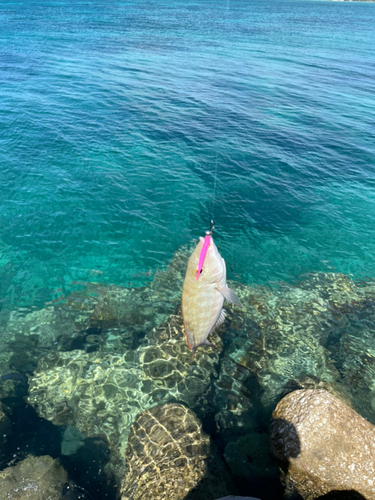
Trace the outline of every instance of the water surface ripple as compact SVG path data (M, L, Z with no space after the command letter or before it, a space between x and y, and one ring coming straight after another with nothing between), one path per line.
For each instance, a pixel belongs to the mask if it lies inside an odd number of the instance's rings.
M78 280L141 285L159 267L164 267L178 248L204 232L213 214L217 229L216 240L228 264L229 276L245 283L294 282L300 274L315 271L341 271L359 279L375 275L375 154L375 65L374 61L375 11L374 4L300 1L191 0L122 2L56 0L3 2L0 11L0 145L0 290L2 298L14 304L40 304L54 297L54 290L61 288L67 294ZM213 201L216 165L217 169L216 197Z

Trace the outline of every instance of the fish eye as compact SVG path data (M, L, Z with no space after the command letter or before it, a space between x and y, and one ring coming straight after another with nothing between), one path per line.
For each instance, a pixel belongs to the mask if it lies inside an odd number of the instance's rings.
M204 268L202 268L199 273L199 275L200 277L203 273L204 272ZM194 272L195 277L196 276L198 272L198 268L196 268Z

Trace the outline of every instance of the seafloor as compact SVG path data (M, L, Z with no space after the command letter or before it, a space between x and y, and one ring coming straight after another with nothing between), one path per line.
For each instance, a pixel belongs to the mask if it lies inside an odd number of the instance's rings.
M193 410L216 445L230 472L239 494L259 496L261 500L283 498L277 468L268 453L268 427L271 413L282 396L299 387L324 387L337 394L370 422L375 423L375 281L357 282L342 274L310 273L295 284L275 283L271 286L252 286L231 282L244 307L227 306L227 319L210 340L216 348L199 348L190 367L190 352L186 344L180 308L182 284L190 249L184 246L177 252L165 271L157 271L151 284L140 288L124 288L93 283L83 284L80 290L39 310L26 308L0 310L0 335L3 343L0 358L0 395L2 406L12 422L12 439L3 444L1 451L2 468L15 464L30 453L58 457L74 481L93 498L115 498L125 469L125 458L130 428L139 412L167 402L179 402Z

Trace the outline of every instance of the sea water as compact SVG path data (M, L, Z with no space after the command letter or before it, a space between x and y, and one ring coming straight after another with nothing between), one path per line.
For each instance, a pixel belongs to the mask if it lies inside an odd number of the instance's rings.
M106 2L98 1L3 2L0 11L0 82L0 248L1 296L15 304L39 304L53 297L56 288L68 293L74 281L99 281L121 285L145 283L158 267L164 267L179 247L203 234L212 218L216 226L215 240L227 262L229 277L246 283L293 282L301 274L313 271L344 272L358 279L375 276L375 146L375 67L374 63L375 15L374 4L283 1L237 1Z
M41 309L53 299L66 297L86 282L137 288L150 283L158 269L164 270L178 249L202 236L214 219L214 239L227 263L228 278L247 285L292 286L309 273L343 273L359 283L375 278L375 4L362 2L213 0L121 1L30 0L1 2L0 13L0 307L7 312L23 306Z

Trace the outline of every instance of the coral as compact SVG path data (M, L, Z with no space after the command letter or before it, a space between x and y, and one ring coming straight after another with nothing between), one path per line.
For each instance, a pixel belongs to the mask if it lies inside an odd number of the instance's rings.
M228 494L227 486L231 484L229 476L211 442L209 437L202 431L201 424L192 411L179 404L164 404L140 413L132 426L128 446L126 451L127 471L121 487L121 500L140 500L146 498L175 500L179 500L188 496L192 500L214 500L222 495Z

